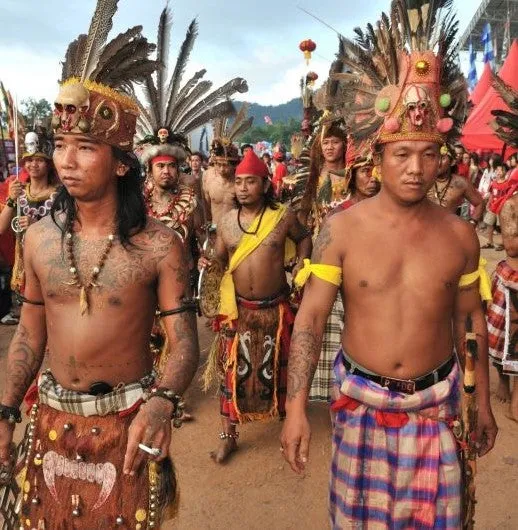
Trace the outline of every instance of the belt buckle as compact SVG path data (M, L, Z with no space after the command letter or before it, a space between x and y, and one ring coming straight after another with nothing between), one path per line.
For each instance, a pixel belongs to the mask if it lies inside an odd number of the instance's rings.
M113 386L108 383L102 381L98 381L93 383L92 383L89 388L89 392L88 393L95 396L104 395L113 391Z
M401 392L407 394L415 394L415 381L411 380L399 379L382 376L381 379L381 386L387 388L392 391L397 392Z

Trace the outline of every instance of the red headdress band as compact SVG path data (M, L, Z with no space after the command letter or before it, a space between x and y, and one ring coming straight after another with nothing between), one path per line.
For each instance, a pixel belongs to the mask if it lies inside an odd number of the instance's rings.
M155 157L150 161L151 165L155 164L156 163L163 163L172 162L176 164L178 160L174 157L170 155L159 155Z

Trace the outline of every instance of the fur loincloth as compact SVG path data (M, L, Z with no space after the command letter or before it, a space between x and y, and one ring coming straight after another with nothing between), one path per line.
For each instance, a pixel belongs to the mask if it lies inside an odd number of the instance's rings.
M61 404L55 398L61 394L59 385L52 385L47 372L40 377L40 403L33 406L28 433L29 443L24 469L20 475L23 495L20 522L24 527L58 530L104 530L114 528L131 528L137 530L158 529L162 520L171 516L176 494L176 479L170 458L158 463L146 460L134 476L124 475L122 470L130 425L138 411L139 400L129 409L113 410L113 403L127 401L110 395L124 392L123 388L96 398L98 409L112 411L104 415L84 416L67 412L73 402L75 408L83 396L87 396L86 406L83 402L80 407L88 407L90 395L68 391ZM141 398L145 388L141 387Z
M367 528L371 530L381 530L396 528L431 530L437 528L457 530L461 527L461 471L456 440L450 426L459 416L459 370L456 364L445 379L430 387L410 395L393 392L365 378L347 373L343 361L343 352L339 352L335 364L337 398L332 407L336 414L334 425L330 486L330 514L333 529L352 528Z
M221 332L218 369L222 380L221 387L221 414L229 418L232 423L243 423L251 421L265 420L285 415L285 407L287 380L287 368L290 340L294 317L285 295L273 299L261 301L251 301L238 297L238 320L233 326L235 334L225 329Z
M498 264L494 274L492 285L492 301L488 304L487 315L489 356L497 363L502 366L504 373L511 375L518 375L518 272L509 266L505 260Z

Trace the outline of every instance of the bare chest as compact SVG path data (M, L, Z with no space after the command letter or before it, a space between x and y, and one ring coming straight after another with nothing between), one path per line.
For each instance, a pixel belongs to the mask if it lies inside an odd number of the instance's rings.
M235 194L234 189L234 183L225 180L218 177L211 180L207 187L208 194L212 203L219 204L229 204L233 205L234 201Z
M241 242L243 237L246 235L253 240L259 236L251 230L252 220L242 220L236 215L235 219L228 223L223 237L226 245L230 253L233 254ZM284 247L287 235L287 228L283 219L262 241L254 252L255 256L266 253L271 255L272 259L277 252L284 252Z
M364 234L363 238L357 240L356 245L351 241L344 260L344 287L347 292L361 296L394 294L401 297L409 295L415 299L424 301L443 296L447 299L456 291L459 279L465 266L466 259L462 250L456 241L440 234L430 235L424 234L420 237L410 236L405 239L401 234L391 234L387 232L382 235Z
M126 250L118 243L114 243L110 249L106 240L76 242L71 255L65 244L62 248L60 240L50 245L45 253L39 253L35 259L34 268L40 283L44 297L50 300L62 300L77 297L78 291L83 286L88 288L98 297L106 298L113 305L118 305L118 301L143 291L147 291L154 286L157 278L157 270L155 261L149 256L144 255L138 251L132 252Z

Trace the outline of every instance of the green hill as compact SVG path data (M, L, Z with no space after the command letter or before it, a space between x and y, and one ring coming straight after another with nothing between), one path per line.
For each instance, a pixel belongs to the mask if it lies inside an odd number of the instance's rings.
M302 103L300 98L295 98L285 103L274 106L271 105L267 106L260 105L256 103L250 103L249 106L248 115L254 117L254 126L261 126L265 124L264 117L268 116L272 119L273 123L278 122L288 122L292 117L298 121L302 120ZM236 108L240 108L243 103L242 101L235 101Z

